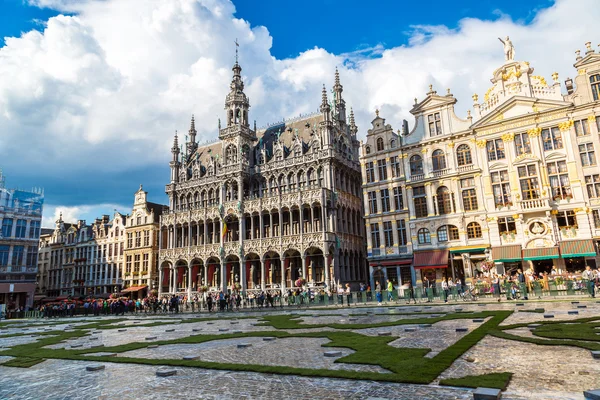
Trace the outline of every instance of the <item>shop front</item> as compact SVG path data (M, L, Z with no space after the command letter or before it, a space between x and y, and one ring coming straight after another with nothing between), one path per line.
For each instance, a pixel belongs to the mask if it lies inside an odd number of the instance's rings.
M492 247L492 260L494 261L497 273L502 274L512 275L516 274L518 269L522 269L523 256L522 255L522 247L519 243L518 245L511 245Z
M455 247L450 249L450 267L449 278L455 279L459 279L463 282L489 271L490 269L488 261L489 255L489 245L485 244L480 245Z
M416 284L426 286L428 282L432 283L441 284L442 279L447 276L448 272L449 258L449 250L445 249L436 250L418 251L414 253L414 266L416 277Z
M559 260L560 256L558 246L548 246L550 247L529 248L523 249L523 261L525 261L524 266L524 270L533 269L533 272L537 274L544 273L551 273L553 267L556 263L560 270L562 262Z
M374 288L375 281L379 281L382 286L386 284L389 278L393 284L399 286L410 282L412 278L411 270L412 258L408 258L406 259L401 259L390 261L391 260L381 261L370 261L369 266L371 277L371 286Z
M562 259L564 259L564 263L566 272L582 272L588 264L592 268L596 268L596 262L595 258L597 254L595 245L593 239L587 239L585 240L580 240L564 241L559 243L560 254Z

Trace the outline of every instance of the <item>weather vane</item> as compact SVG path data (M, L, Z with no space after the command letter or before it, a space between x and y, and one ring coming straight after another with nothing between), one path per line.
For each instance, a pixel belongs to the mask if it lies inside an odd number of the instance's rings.
M238 62L238 52L239 44L237 38L236 39L234 42L236 46L236 57L235 55L236 65Z

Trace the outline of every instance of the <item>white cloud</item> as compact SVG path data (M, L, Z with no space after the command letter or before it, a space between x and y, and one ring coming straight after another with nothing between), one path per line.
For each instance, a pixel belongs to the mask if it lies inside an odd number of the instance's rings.
M75 223L79 220L85 220L89 225L97 218L103 215L108 215L112 218L116 210L123 214L127 214L131 212L131 206L126 206L114 204L103 204L87 205L67 206L46 204L44 207L44 214L42 220L42 227L47 228L54 228L56 222L62 213L62 218L65 223Z
M30 31L17 38L7 38L5 46L0 49L0 160L17 170L40 171L67 179L72 169L85 170L93 181L96 172L121 171L162 161L166 169L173 130L187 131L190 115L195 113L200 141L215 138L217 131L217 118L223 117L223 104L230 80L235 38L240 42L240 60L252 106L250 118L258 120L258 126L319 108L321 84L332 85L335 65L339 67L346 100L354 109L360 129L360 135L364 136L376 108L396 128L404 117L412 124L409 112L415 97L422 99L431 83L440 94L450 88L459 101L458 112L464 116L471 103L471 95L476 92L482 95L488 87L492 71L503 63L502 47L496 38L509 35L516 47L517 59L530 61L537 73L548 78L556 70L562 79L574 75L574 51L590 40L598 39L596 23L600 16L597 0L558 0L554 5L538 11L531 23L516 22L500 11L496 20L462 19L454 30L444 26L415 26L409 34L408 45L385 49L380 45L337 56L322 48L308 49L296 57L280 60L270 55L272 40L267 29L235 17L235 6L227 0L108 0L104 1L56 0L28 0L33 4L75 14L50 18L42 32ZM576 21L565 22L565 15L573 15L578 10Z

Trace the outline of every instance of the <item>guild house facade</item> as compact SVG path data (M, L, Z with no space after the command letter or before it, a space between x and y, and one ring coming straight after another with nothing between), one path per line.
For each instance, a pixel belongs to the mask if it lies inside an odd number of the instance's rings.
M549 79L535 74L533 64L514 59L514 47L510 39L503 39L505 61L492 74L491 85L482 97L474 93L472 110L462 117L456 115L454 109L457 100L450 91L439 95L431 86L422 101L416 100L411 112L416 120L411 130L406 122L397 132L377 114L361 150L361 158L370 276L372 280L390 278L395 281L420 284L425 277L439 281L444 276L464 279L493 268L498 272L531 269L536 272L549 272L553 266L559 271L575 272L597 264L597 240L600 236L600 172L596 150L600 148L599 124L600 106L600 55L586 42L585 51L576 50L574 79L567 78L562 89L557 72Z

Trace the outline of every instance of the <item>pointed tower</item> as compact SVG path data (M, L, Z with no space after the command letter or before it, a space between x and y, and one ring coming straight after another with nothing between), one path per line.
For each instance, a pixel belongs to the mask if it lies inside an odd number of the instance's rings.
M227 114L226 122L226 127L220 130L220 139L222 140L230 136L229 134L235 132L244 133L247 135L254 134L251 130L249 124L249 111L250 105L249 100L243 91L244 85L241 75L242 68L237 61L236 55L236 61L233 67L233 77L230 86L230 91L226 97L225 106L225 110Z
M187 154L190 155L194 153L198 146L196 142L196 136L197 132L195 128L195 122L194 115L192 115L190 127L189 132L189 140L186 144Z
M171 169L171 183L176 183L179 179L179 171L180 165L179 158L180 150L178 142L178 136L176 130L174 138L173 146L171 150L173 156L172 160L169 164Z
M346 113L345 102L342 97L343 87L340 82L339 72L336 67L335 76L335 81L333 86L334 96L335 112L339 121L346 122Z
M357 131L358 133L358 128L355 123L355 118L352 107L351 109L349 119L350 128L350 132L351 134L353 139L356 139Z
M327 92L324 84L323 86L322 93L322 102L320 107L320 111L323 115L323 121L320 122L323 145L327 147L330 146L333 141L331 136L332 136L333 123L331 117L331 108L327 96Z

